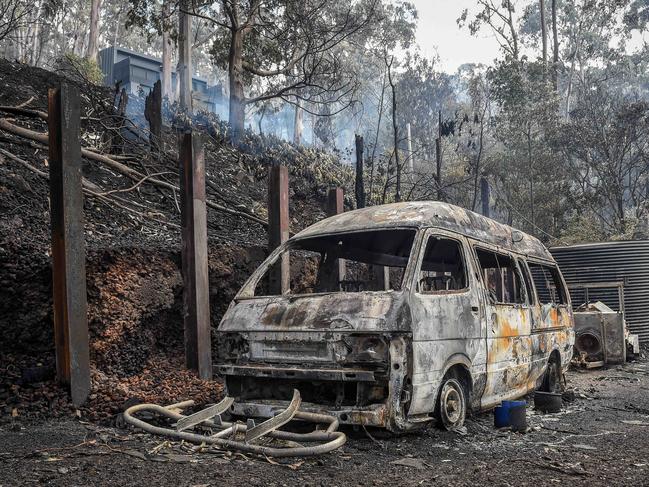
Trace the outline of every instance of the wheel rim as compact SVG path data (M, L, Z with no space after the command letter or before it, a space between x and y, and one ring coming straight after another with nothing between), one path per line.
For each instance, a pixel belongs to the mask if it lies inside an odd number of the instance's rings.
M462 393L453 383L449 382L444 385L440 399L441 415L445 426L453 426L463 421L464 414L464 401Z

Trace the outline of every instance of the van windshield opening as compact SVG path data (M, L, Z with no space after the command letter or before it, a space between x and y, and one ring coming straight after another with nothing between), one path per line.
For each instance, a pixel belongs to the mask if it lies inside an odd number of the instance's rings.
M346 233L302 239L291 243L276 262L280 263L287 253L290 264L290 289L284 294L295 295L318 293L400 290L405 270L409 260L416 232L414 229L389 229ZM271 285L274 265L270 267L256 284L254 296L263 296L280 294L277 284Z

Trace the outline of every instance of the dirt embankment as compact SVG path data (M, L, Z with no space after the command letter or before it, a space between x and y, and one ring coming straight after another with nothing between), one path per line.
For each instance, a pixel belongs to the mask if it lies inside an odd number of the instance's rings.
M90 252L87 265L88 305L93 390L88 403L81 411L91 419L110 420L121 411L127 401L171 402L188 398L203 402L214 400L220 393L220 385L203 383L184 369L182 306L182 281L179 252L169 250L147 250L130 248ZM9 419L14 414L41 417L74 413L65 393L53 383L54 359L52 326L50 262L47 256L19 255L13 253L12 258L18 257L17 261L0 260L1 276L7 283L11 273L16 276L0 295L0 361L3 371L0 381L0 403L3 407L0 421ZM243 247L224 244L211 247L209 258L211 316L213 327L217 325L228 304L245 279L265 256L265 250L258 247Z
M84 195L85 230L87 250L88 315L91 341L92 397L80 414L92 419L111 420L128 400L174 401L186 397L208 402L221 392L218 383L204 384L184 369L178 194L144 182L134 187L135 181L93 160L83 158L83 176L107 197ZM0 129L0 423L15 417L39 417L74 413L65 393L53 380L54 362L52 329L49 208L47 147ZM211 323L215 327L238 288L265 256L266 231L264 227L236 213L247 213L266 219L267 175L269 165L281 163L289 167L291 228L294 232L322 218L327 188L331 183L351 188L351 170L323 151L290 145L280 140L247 133L237 149L227 142L227 126L209 114L198 115L194 127L204 136L208 200L235 212L208 210ZM114 114L111 90L76 82L81 94L81 146L100 151L141 172L178 185L176 133L167 126L158 151L151 151L144 138L138 137ZM0 59L0 117L12 124L43 134L48 123L28 111L47 111L47 90L64 80L57 74ZM25 104L26 114L2 109Z

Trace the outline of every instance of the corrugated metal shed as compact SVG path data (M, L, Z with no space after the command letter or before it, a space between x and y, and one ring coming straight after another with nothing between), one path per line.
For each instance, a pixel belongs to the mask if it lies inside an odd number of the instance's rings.
M569 286L583 283L624 282L624 302L627 322L631 332L639 334L641 342L649 342L649 240L636 240L577 245L551 248L551 252L558 263L565 279ZM589 301L600 300L616 311L620 308L617 289L589 290ZM571 295L574 308L584 302L584 290L572 290Z

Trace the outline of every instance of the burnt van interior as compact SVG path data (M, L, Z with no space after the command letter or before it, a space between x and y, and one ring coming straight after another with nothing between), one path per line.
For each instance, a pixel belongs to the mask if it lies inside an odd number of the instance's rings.
M467 288L466 272L460 242L452 239L432 236L427 241L417 281L418 291L423 294L461 290Z
M411 229L389 229L335 234L313 237L296 241L284 252L289 254L290 268L290 289L287 295L300 295L318 293L375 291L401 289L404 272L409 260L416 232ZM255 296L269 295L269 269L255 287Z

